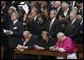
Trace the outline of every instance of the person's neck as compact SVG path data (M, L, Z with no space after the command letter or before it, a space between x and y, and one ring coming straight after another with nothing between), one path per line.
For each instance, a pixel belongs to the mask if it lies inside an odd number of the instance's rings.
M75 17L72 21L72 22L76 20L76 19Z
M52 20L56 18L55 16L53 19L52 17Z
M48 38L47 37L46 42L48 42Z
M31 38L32 34L30 34L30 36L29 41Z
M61 44L65 39L66 37L64 36L62 39Z
M14 22L18 20L16 19L14 20L12 21Z

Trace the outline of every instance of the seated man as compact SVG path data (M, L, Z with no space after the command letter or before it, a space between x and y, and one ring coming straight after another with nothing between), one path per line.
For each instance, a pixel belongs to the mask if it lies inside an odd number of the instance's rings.
M35 46L38 41L38 37L32 34L28 31L24 31L23 35L25 39L25 40L22 47L20 48L25 49L35 49L34 46L34 44ZM37 59L38 56L34 55L30 55L32 54L28 55L23 55L27 58L25 59Z
M32 35L29 31L25 31L23 34L23 35L25 39L25 40L22 47L24 49L34 49L34 44L35 46L38 41L38 37L34 35Z
M49 47L54 45L55 43L54 44L54 39L51 37L49 37L49 33L46 31L42 31L41 36L42 34L42 38L40 40L39 45L38 43L35 47L35 49L40 50L45 50L43 49L48 50L49 50Z
M68 53L67 58L68 59L77 59L76 55L76 51L73 44L72 40L68 37L67 37L61 32L60 31L57 35L58 40L55 45L56 46L53 46L57 48L54 48L54 50L62 52L67 52ZM63 57L59 56L57 56L57 59L65 59ZM50 47L50 50L52 50L52 47Z

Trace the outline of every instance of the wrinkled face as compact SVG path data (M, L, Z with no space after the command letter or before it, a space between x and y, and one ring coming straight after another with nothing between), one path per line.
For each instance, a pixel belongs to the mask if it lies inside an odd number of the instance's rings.
M55 2L55 6L53 7L58 8L59 7L59 3L57 2Z
M36 13L33 9L31 12L32 17L34 18L36 15Z
M46 40L47 40L47 35L43 34L42 35L43 39Z
M17 18L14 12L11 16L11 20L13 21L17 19Z
M55 18L55 12L53 11L50 12L50 17L51 19Z
M72 22L75 18L73 14L71 12L70 14L70 19Z
M31 37L28 35L24 32L24 34L23 35L25 39L29 39Z
M61 36L57 36L57 39L61 41L63 41L63 38L65 37Z
M62 6L62 10L65 11L66 9L66 8L63 4Z
M12 9L8 9L8 14L11 14L13 12Z

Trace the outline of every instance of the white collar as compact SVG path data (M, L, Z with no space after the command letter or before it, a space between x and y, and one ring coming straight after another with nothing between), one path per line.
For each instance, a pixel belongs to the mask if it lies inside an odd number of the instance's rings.
M13 22L14 24L19 20L17 20Z
M2 7L4 8L2 9L4 9L6 5Z
M36 15L34 18L34 21L37 17Z
M58 7L57 10L58 10L62 7Z
M76 20L75 18L72 22L72 25Z
M53 21L57 18L56 17L51 20Z
M69 8L65 11L63 12L68 12Z

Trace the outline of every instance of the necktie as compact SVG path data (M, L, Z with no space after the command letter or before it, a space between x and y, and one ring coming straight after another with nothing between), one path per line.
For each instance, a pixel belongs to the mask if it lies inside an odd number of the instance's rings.
M53 19L50 23L50 25L49 32L51 28L53 23Z

